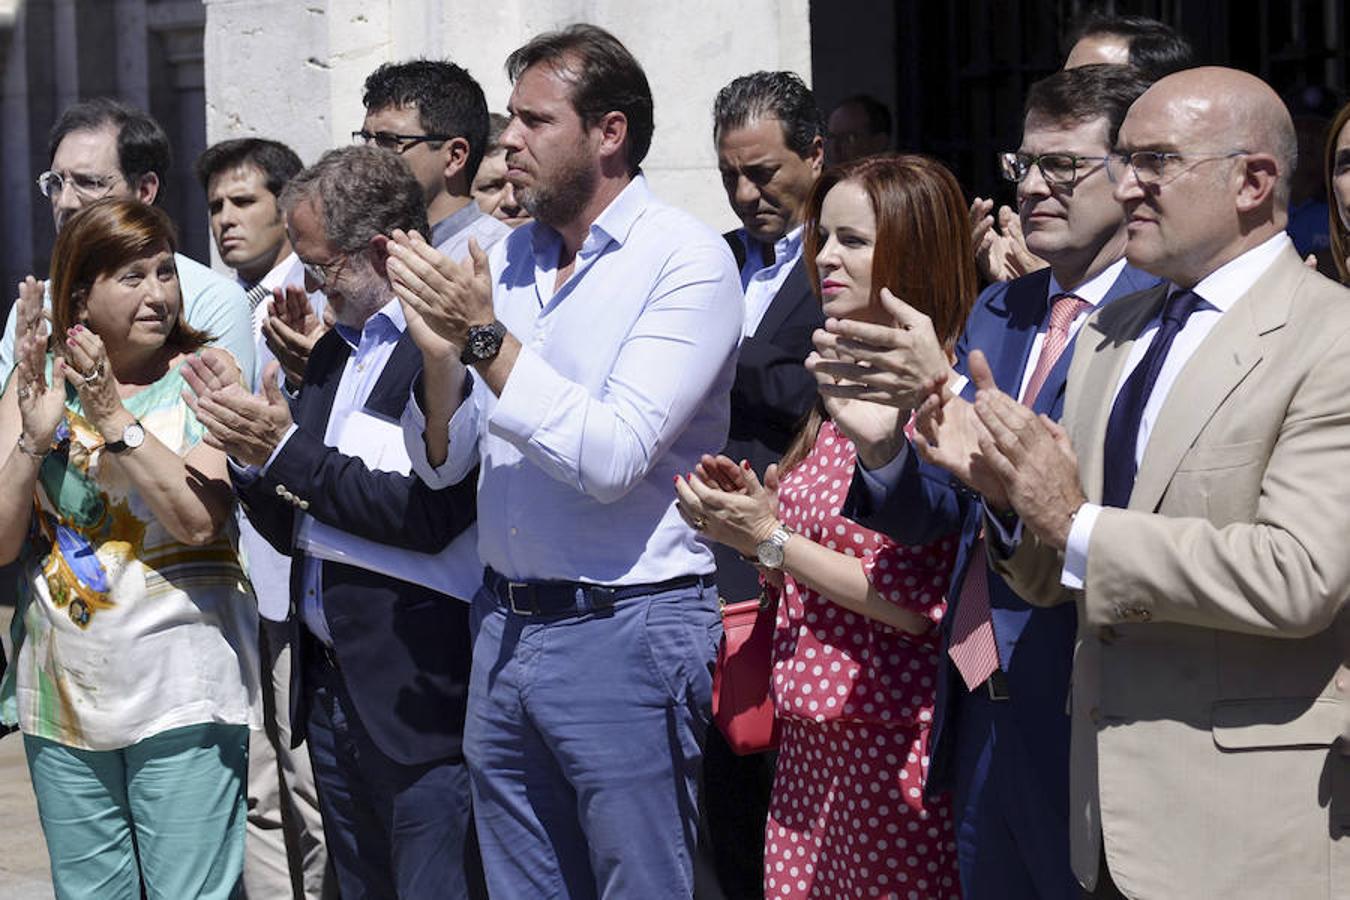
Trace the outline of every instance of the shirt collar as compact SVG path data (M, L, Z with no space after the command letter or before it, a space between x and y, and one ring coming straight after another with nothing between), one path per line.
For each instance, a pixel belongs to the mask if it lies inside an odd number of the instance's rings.
M1069 292L1094 307L1099 306L1124 269L1127 260L1121 258L1107 267L1090 279ZM1057 295L1065 292L1053 274L1050 279L1048 297L1053 298Z
M1205 301L1225 313L1270 267L1284 250L1293 245L1287 234L1282 231L1263 243L1245 252L1214 271L1197 283L1193 289ZM1169 292L1179 289L1174 284Z
M803 241L803 226L799 225L786 233L773 244L774 260L771 264L763 264L763 244L751 237L745 228L738 229L738 233L747 251L747 262L756 262L760 264L757 268L779 267L790 261L794 262L801 252ZM759 254L757 258L751 254Z
M353 350L359 349L362 338L368 332L390 340L397 340L406 329L406 320L399 300L395 296L369 318L359 330L342 324L335 324L334 328Z
M651 193L644 175L639 172L629 183L592 222L587 236L578 254L585 256L603 249L611 240L621 245L626 241L634 226L647 207L651 199ZM531 235L532 249L539 261L547 263L540 268L551 267L556 260L556 247L562 238L555 229L537 221L526 226L534 229Z
M430 243L434 246L440 245L484 215L475 202L471 200L465 206L430 226Z
M257 284L269 290L285 286L292 267L298 263L297 254L293 251L275 265ZM236 280L241 287L247 290L255 286L236 275Z

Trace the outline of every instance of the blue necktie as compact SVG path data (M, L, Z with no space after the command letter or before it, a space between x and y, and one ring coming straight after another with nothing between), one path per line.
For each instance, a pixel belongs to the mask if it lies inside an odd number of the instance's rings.
M1177 291L1165 302L1159 327L1145 353L1122 387L1111 411L1106 431L1102 505L1124 508L1128 505L1136 474L1135 452L1143 413L1159 373L1174 340L1184 327L1190 315L1206 302L1192 291Z

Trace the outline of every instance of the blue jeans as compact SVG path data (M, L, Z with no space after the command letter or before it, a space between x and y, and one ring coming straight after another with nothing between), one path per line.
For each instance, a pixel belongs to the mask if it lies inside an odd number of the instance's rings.
M247 765L248 728L241 725L202 724L172 729L118 750L87 751L25 734L24 744L49 855L55 895L62 900L139 900L143 890L149 900L191 898L227 899L236 895L242 871L246 812L244 782Z
M711 670L722 627L714 587L692 587L624 600L606 613L554 619L523 617L506 611L486 588L479 591L474 608L477 627L465 737L480 842L490 894L501 898L690 898L693 890L692 864L698 820L696 785L711 705Z
M388 758L377 748L360 720L340 674L316 652L306 654L305 689L309 694L308 743L323 818L325 839L342 899L385 898L462 900L467 897L478 859L466 840L471 826L468 772L462 762L443 760L421 765L404 765Z

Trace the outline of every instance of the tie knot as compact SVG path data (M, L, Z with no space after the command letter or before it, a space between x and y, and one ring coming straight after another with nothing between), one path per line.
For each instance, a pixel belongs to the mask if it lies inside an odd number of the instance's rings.
M1206 302L1195 291L1185 290L1180 290L1173 293L1168 299L1163 309L1162 318L1164 322L1172 322L1177 329L1184 326L1190 315Z
M1059 294L1054 298L1049 315L1048 329L1058 331L1066 331L1084 307L1091 306L1087 302L1073 293L1066 292Z

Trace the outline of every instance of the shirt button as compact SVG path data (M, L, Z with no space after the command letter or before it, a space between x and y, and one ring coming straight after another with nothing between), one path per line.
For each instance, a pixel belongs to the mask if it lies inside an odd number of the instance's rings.
M515 527L511 527L509 531L511 536L516 536L518 533L518 529Z

